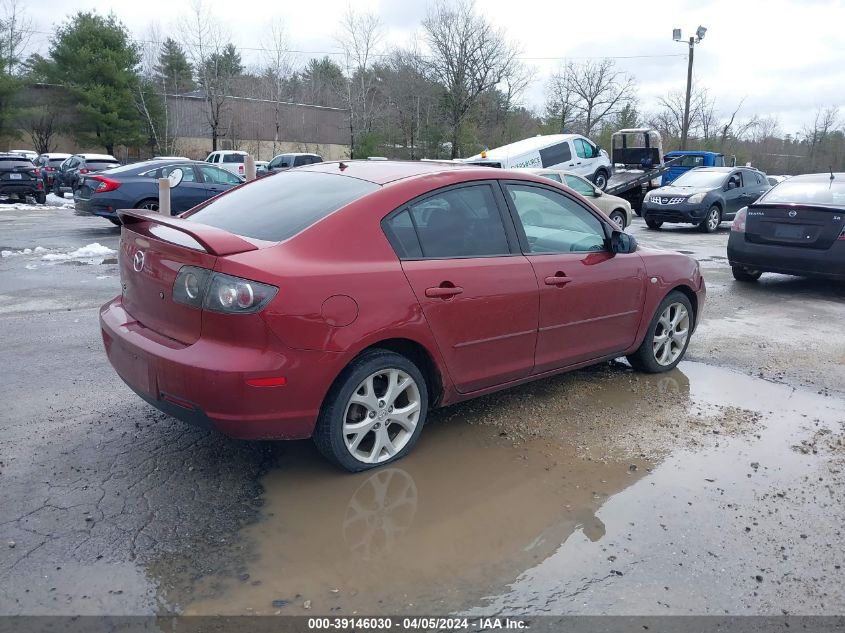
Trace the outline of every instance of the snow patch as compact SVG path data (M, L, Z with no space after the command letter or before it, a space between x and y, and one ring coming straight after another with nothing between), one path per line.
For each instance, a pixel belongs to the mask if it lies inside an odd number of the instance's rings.
M115 253L116 251L98 243L92 243L75 250L69 253L52 253L42 256L42 261L58 261L81 260L100 260L96 263L101 263L103 259Z

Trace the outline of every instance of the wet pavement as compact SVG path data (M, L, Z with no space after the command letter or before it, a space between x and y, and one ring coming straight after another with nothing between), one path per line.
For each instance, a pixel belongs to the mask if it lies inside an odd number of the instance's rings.
M755 286L735 283L723 258L727 230L708 236L680 226L652 233L637 218L631 230L645 244L687 251L701 261L710 292L704 318L680 368L659 377L636 374L621 361L560 376L434 412L413 454L390 467L351 476L326 465L310 443L241 443L183 426L139 401L116 377L102 355L95 309L118 291L116 267L109 257L69 257L92 242L115 250L119 232L108 223L57 208L0 208L0 249L13 253L0 259L0 314L3 415L0 420L0 614L314 614L495 613L534 614L833 614L845 612L843 533L845 490L845 338L841 334L845 287L771 275Z

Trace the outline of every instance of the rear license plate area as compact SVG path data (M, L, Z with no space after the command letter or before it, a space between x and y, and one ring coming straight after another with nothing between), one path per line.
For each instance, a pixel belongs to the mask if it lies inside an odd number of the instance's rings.
M18 173L13 173L9 174L10 179L15 180L20 180L22 179L22 175Z
M155 396L154 380L151 375L151 368L146 358L127 349L115 339L110 348L112 364L119 375L131 386L135 389L151 396Z
M808 239L812 234L812 228L804 225L784 224L777 223L774 228L774 238L791 239Z

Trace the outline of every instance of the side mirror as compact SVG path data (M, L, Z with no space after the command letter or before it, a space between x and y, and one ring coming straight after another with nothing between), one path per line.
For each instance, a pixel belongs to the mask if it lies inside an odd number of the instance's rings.
M623 254L627 254L635 252L637 248L637 241L634 236L619 230L613 230L611 237L611 249L613 253Z
M595 188L593 193L594 197L601 197L603 194L602 190Z
M176 168L171 171L168 176L168 179L170 183L170 187L173 188L177 187L182 181L184 176L184 171L180 168Z

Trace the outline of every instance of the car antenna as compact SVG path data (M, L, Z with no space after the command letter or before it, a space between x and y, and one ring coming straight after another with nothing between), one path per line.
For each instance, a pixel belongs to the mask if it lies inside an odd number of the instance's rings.
M831 181L835 179L834 173L832 169L832 166L829 166L830 174L830 179Z

